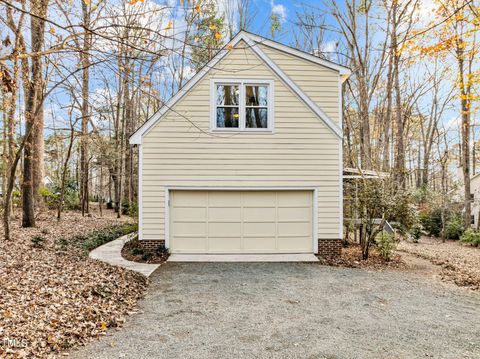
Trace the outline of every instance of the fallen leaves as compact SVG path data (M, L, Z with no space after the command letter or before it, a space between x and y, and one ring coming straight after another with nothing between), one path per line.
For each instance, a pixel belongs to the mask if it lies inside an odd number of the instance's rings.
M137 274L90 259L75 245L61 247L57 245L59 239L63 238L67 241L74 236L91 232L123 223L127 218L119 221L115 219L113 213L106 212L105 218L91 217L84 217L74 212L66 212L63 221L57 222L54 213L42 213L37 218L37 228L20 228L18 220L12 223L12 242L0 241L0 339L7 338L26 345L0 346L0 357L45 357L62 354L74 347L85 343L91 338L104 334L109 328L122 326L125 321L125 316L135 309L136 301L143 296L146 284L145 279ZM46 238L41 248L32 247L31 238L41 235ZM0 226L0 236L3 230Z
M398 249L428 260L437 265L442 267L441 275L443 280L449 280L454 282L458 285L468 287L474 290L480 290L480 249L466 245L462 245L459 241L448 241L444 243L440 240L434 238L422 237L419 243L415 243L403 241L399 244Z
M341 255L340 257L326 258L319 258L321 264L325 264L335 266L357 268L362 268L372 270L381 271L388 268L403 268L405 264L400 255L394 254L390 260L387 260L382 257L374 247L370 249L368 260L362 260L362 254L360 246L357 244L351 244L347 247L342 249Z

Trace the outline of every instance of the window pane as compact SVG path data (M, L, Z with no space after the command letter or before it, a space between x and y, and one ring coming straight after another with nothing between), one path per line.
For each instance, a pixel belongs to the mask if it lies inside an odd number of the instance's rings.
M217 110L216 120L217 122L217 128L238 128L239 126L239 114L238 107L227 108L223 107L218 107Z
M267 128L268 126L268 112L267 108L247 108L246 111L246 127L249 128Z
M268 89L267 86L246 86L246 105L249 106L267 106Z
M238 105L239 103L239 86L237 85L217 85L216 104L220 106Z

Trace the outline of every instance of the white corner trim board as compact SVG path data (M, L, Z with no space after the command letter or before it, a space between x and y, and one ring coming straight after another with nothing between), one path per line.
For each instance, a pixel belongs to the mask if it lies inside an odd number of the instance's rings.
M323 121L332 132L340 138L342 138L342 129L332 121L297 85L256 45L262 43L275 48L337 71L339 74L339 81L350 74L350 70L347 68L316 57L306 53L244 31L241 31L234 37L230 43L233 48L240 42L243 41L249 45L252 50L302 101ZM163 105L161 109L157 112L139 128L132 135L129 140L131 144L141 144L143 136L162 118L164 114L172 108L184 95L188 93L193 86L206 76L209 71L230 52L225 47L206 65L196 74L169 100Z

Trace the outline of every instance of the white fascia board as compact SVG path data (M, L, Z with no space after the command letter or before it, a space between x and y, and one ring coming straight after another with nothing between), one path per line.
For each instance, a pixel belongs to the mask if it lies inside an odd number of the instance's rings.
M246 41L254 53L267 64L267 65L307 106L315 113L336 136L341 139L343 138L343 134L341 128L334 123L300 88L266 55L260 48L261 47L255 45L252 40L248 39Z
M311 54L307 53L268 39L262 37L254 34L248 33L249 38L256 42L278 50L306 60L339 72L340 75L348 77L351 73L350 69L346 67L327 60L325 60Z
M228 54L230 50L224 48L196 74L169 100L148 120L131 135L129 139L130 144L134 145L138 145L142 143L142 137L159 121L161 117L177 103L183 96L189 92L191 88L201 80L212 69L216 66L216 64ZM242 40L246 42L248 35L244 32L240 32L230 43L232 46L236 46Z

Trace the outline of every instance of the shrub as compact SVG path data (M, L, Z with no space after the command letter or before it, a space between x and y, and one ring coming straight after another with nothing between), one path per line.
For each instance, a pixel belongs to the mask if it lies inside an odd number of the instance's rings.
M455 214L446 222L445 229L445 238L450 239L458 240L461 236L465 230L464 225L463 219L460 214Z
M414 243L418 243L418 241L420 238L422 234L422 226L421 224L417 224L413 226L410 232L410 234Z
M123 236L131 233L137 231L137 224L126 224L115 226L101 230L95 231L91 233L83 235L79 235L75 236L69 240L63 239L58 240L57 242L61 247L65 247L67 243L82 249L87 253L92 250L108 242L116 239Z
M459 240L464 243L470 244L474 246L479 246L480 244L480 232L476 230L471 229L467 229L462 235Z
M123 202L122 203L122 213L123 215L127 215L133 217L137 217L138 213L138 206L136 202L131 202L125 201Z
M60 194L58 193L53 193L50 189L46 187L43 187L39 189L39 193L43 199L45 203L49 209L53 209L57 207L60 196Z
M36 248L43 248L44 244L46 240L46 238L42 236L38 235L35 236L31 238L32 246Z
M428 235L437 237L441 235L442 227L441 208L436 208L426 212L422 212L420 215L420 222L423 228L424 228Z
M384 259L389 260L395 248L395 244L394 237L391 235L387 233L382 231L377 235L375 239L378 250L380 254Z

